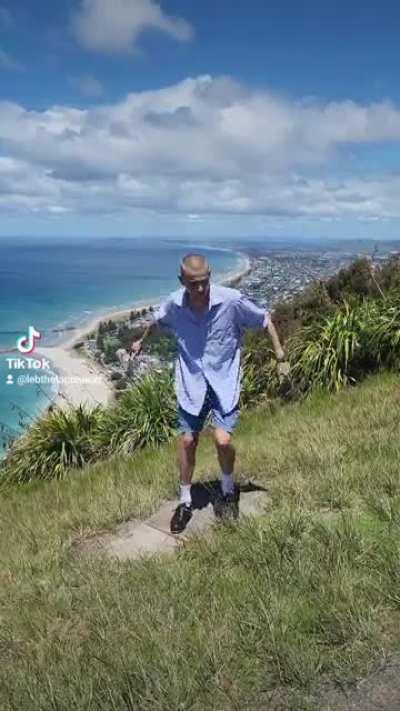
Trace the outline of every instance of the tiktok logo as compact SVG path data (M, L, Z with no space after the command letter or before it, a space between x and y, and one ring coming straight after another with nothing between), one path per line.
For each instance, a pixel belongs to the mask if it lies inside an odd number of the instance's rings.
M17 347L20 353L29 354L33 352L35 348L36 342L38 340L41 338L41 333L34 328L35 327L29 325L28 336L21 336L17 341Z

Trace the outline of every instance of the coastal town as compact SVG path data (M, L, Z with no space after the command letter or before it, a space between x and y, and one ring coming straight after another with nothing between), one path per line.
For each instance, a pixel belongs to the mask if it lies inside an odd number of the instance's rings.
M251 272L240 281L239 288L246 296L261 306L270 309L278 302L285 301L291 298L303 290L314 281L329 277L340 269L348 265L354 257L346 257L335 255L299 255L294 256L284 252L273 256L261 256L253 258L251 264Z
M359 257L366 257L374 264L378 265L389 256L398 252L394 245L383 245L381 242L379 254L375 248L363 249L357 243L348 245L346 249L320 248L299 250L290 245L283 249L278 247L272 248L258 246L246 249L250 259L251 269L248 274L241 279L238 288L249 298L259 305L271 310L276 303L289 300L302 291L314 281L327 279L335 274Z

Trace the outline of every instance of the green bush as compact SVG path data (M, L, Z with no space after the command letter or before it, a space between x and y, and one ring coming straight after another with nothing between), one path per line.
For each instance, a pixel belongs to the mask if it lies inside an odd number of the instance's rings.
M1 481L8 483L22 483L37 479L63 478L69 467L81 467L95 458L96 452L94 445L93 435L98 425L101 411L100 406L90 410L81 404L79 407L67 410L57 409L49 411L35 421L23 435L14 441L2 465L2 472Z
M151 374L144 377L123 393L116 403L105 410L101 419L96 435L97 442L100 449L106 453L118 452L123 453L130 453L140 447L158 445L168 440L174 432L176 425L176 405L172 378L168 370L161 373Z
M118 338L114 336L109 336L106 338L104 338L104 359L106 363L110 363L117 360L116 356L116 352L120 345L120 342Z
M293 335L299 327L311 324L317 319L334 312L337 307L333 300L329 296L325 282L318 280L309 285L303 292L286 301L277 303L274 307L273 314L273 319L279 331L280 337L284 341Z
M289 342L289 350L292 378L299 383L302 391L308 391L317 386L321 386L331 391L336 391L344 385L354 383L359 369L357 365L363 361L365 342L365 307L351 307L347 302L332 316L328 316L298 330Z
M347 267L342 269L336 274L328 279L326 285L327 292L331 300L337 304L355 299L359 302L366 298L379 296L380 292L375 278L371 261L365 257L357 259Z
M308 391L318 385L333 391L338 390L341 386L359 381L362 377L383 367L399 367L400 359L400 296L396 290L379 299L366 299L358 304L344 303L333 316L323 318L308 326L298 329L288 344L292 379L299 384L302 391Z
M392 291L400 289L400 254L395 254L385 261L385 262L375 275L380 287L380 289L386 293Z
M254 405L264 399L275 397L279 392L280 385L277 371L276 360L270 340L264 332L256 331L248 331L245 336L241 362L242 371L241 378L241 405L246 407Z
M376 302L368 322L368 347L378 366L385 366L398 368L400 363L400 295L398 290L392 290L385 299Z

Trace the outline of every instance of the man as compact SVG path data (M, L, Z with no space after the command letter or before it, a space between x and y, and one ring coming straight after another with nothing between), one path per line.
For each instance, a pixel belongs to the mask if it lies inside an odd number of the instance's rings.
M277 360L281 363L285 357L275 328L268 313L255 305L236 289L210 284L210 268L205 258L198 254L189 254L181 261L179 279L183 287L171 294L154 315L154 320L140 339L131 344L131 353L140 353L143 341L154 326L159 326L173 332L177 339L178 355L175 367L175 386L178 404L178 457L180 473L180 501L171 519L171 533L179 533L183 531L192 517L191 483L195 465L195 455L200 433L207 416L211 410L215 442L220 468L221 494L215 505L215 514L221 518L238 516L238 499L233 480L235 449L230 439L239 414L240 374L240 347L241 335L246 328L267 328L272 340Z

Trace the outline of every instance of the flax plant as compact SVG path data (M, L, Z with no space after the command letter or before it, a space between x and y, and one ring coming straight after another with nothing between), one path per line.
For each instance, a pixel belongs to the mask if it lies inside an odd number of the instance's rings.
M334 314L302 328L298 330L290 340L289 347L290 358L292 369L292 379L299 381L302 390L308 391L317 386L321 386L331 391L337 391L344 385L351 384L356 381L356 372L355 363L362 359L365 337L365 312L362 307L350 306L349 302L344 302L343 306Z
M379 302L375 303L373 318L369 318L368 331L368 348L379 366L393 367L398 369L400 361L400 294L394 290Z
M79 407L66 410L58 408L47 412L35 421L24 434L15 441L9 451L0 471L0 482L15 483L20 484L35 479L62 479L69 467L82 467L96 457L93 435L99 421L101 410L100 406L91 410L81 404Z
M168 440L174 434L176 423L176 408L173 384L171 374L166 372L150 374L138 381L122 395L115 405L105 410L96 435L97 444L104 453L110 454L115 452L129 454L135 450L147 446L156 446Z

